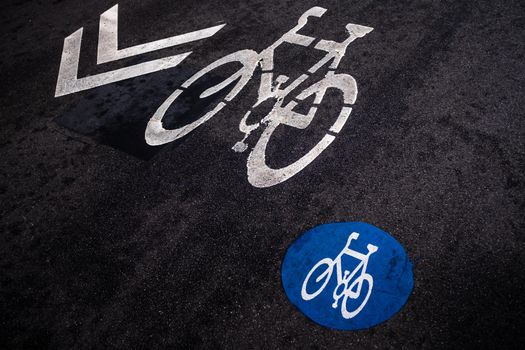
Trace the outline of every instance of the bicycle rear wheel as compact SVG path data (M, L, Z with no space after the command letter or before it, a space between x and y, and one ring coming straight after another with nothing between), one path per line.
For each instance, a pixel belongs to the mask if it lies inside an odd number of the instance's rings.
M258 62L258 53L252 50L241 50L226 56L212 63L195 74L184 83L165 100L148 122L145 133L146 143L152 146L166 144L182 137L188 134L211 118L216 114L243 89L252 76ZM223 101L218 103L214 108L200 117L196 120L178 128L170 129L165 128L162 121L168 109L186 89L190 88L195 82L211 71L226 64L235 62L243 64L239 70L223 81L207 89L198 96L201 99L208 97L221 91L236 81L237 82L226 96Z
M302 286L301 293L302 298L307 301L313 299L319 295L324 289L328 283L332 274L334 265L332 259L329 258L325 258L321 260L310 270L305 279ZM315 291L311 293L307 290L309 286L315 289ZM309 284L311 276L315 277L315 281ZM324 268L323 265L327 265Z

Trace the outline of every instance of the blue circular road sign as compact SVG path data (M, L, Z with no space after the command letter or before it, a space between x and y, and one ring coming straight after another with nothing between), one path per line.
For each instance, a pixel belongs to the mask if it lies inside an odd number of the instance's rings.
M350 330L369 328L390 318L405 304L413 288L413 280L412 265L402 246L389 234L370 224L358 222L349 222L320 225L301 235L289 248L282 264L282 280L285 291L291 302L304 314L318 324L335 329Z

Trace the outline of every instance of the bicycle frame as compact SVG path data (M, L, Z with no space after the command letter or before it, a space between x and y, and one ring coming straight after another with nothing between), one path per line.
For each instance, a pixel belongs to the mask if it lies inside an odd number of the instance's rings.
M348 24L346 28L349 34L348 38L341 43L322 39L315 45L314 49L325 51L326 55L310 68L307 74L303 74L297 78L285 88L281 89L281 85L287 82L289 77L281 75L274 81L278 83L274 86L273 72L274 66L274 54L276 49L284 43L294 44L305 47L310 46L316 38L297 33L308 23L309 16L320 17L327 11L323 8L314 7L303 14L298 20L298 24L279 39L260 53L257 59L262 71L258 94L258 100L252 107L256 107L266 100L273 98L277 99L276 107L281 107L283 98L287 96L302 83L307 80L310 75L316 72L331 61L328 75L332 80L335 76L332 72L337 69L350 43L370 32L373 28L352 24ZM306 116L295 113L292 118L282 118L279 123L301 129L308 127L318 107L313 106ZM246 134L245 138L258 126L269 121L269 115L257 124L247 125L246 121L250 113L249 110L240 122L240 130ZM320 89L313 104L319 105L323 99L326 89ZM355 98L344 98L351 104L355 103ZM291 102L288 112L296 106L296 102ZM242 151L246 148L233 147Z
M333 293L334 299L333 307L336 308L338 301L344 294L353 299L358 298L361 293L361 291L363 280L362 276L366 274L367 267L370 256L378 250L378 247L370 244L367 245L368 252L365 254L350 249L351 242L359 237L359 233L353 232L349 237L346 245L337 257L333 260L336 267L337 285ZM360 262L351 273L347 270L345 270L344 277L342 271L342 258L344 254L360 260ZM359 270L361 271L360 276L348 288L348 282L353 279ZM341 285L344 285L345 287L340 294L336 293ZM357 290L353 291L353 287L357 282Z

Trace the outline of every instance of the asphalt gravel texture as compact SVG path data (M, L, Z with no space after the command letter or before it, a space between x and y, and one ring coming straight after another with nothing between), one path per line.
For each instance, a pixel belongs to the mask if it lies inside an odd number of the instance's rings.
M110 1L5 1L0 4L1 42L0 63L0 347L4 349L154 349L159 348L260 349L509 349L524 346L525 230L525 2L520 0L392 1L198 1L122 0L119 4L119 46L127 47L223 23L227 25L212 38L102 65L95 65L99 15L116 4ZM263 50L296 24L299 16L314 5L329 9L323 17L311 20L301 33L325 39L344 40L347 22L374 27L374 31L351 44L337 71L353 75L360 90L349 121L333 143L310 165L287 182L265 189L252 187L246 178L247 153L236 153L230 148L243 137L237 126L256 98L258 76L220 113L184 138L156 148L144 142L145 125L160 104L190 76L217 59L240 49ZM414 289L406 305L389 320L368 330L336 331L312 323L289 302L281 285L280 268L286 249L300 234L321 223L364 221L387 231L403 245L414 266ZM64 37L84 27L79 76L86 76L177 53L193 51L181 66L58 98L54 96ZM329 94L323 104L323 116L305 130L281 127L267 149L268 164L278 168L300 157L326 133L326 120L334 120L342 104L337 94ZM320 58L315 49L284 45L275 52L276 70L296 78ZM191 121L212 106L215 100L190 102L174 108L165 121L172 126L189 121L175 118L179 107ZM224 79L228 73L217 70L206 79ZM255 113L263 117L269 106L262 105ZM252 148L259 135L255 132L247 141Z

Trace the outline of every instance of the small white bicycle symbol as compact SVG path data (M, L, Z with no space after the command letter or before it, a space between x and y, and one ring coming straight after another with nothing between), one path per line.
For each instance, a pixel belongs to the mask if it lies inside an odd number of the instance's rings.
M214 116L239 94L251 79L256 67L260 66L262 73L257 100L252 109L268 100L274 100L275 104L270 113L258 123L247 124L251 111L246 112L238 127L245 137L234 145L233 149L237 152L244 152L248 147L246 140L253 131L262 126L262 134L248 157L247 164L248 181L255 187L270 187L287 180L302 170L323 152L333 141L348 119L357 96L357 85L355 79L349 74L335 73L350 43L372 31L373 28L350 23L345 27L348 35L344 41L338 42L314 38L297 32L307 24L309 17L321 17L327 9L314 6L300 17L297 25L260 53L247 49L232 53L212 63L195 74L184 83L166 99L149 121L145 133L146 142L150 145L162 145L178 139L188 134ZM266 149L272 134L281 124L298 129L305 129L310 125L316 114L328 89L339 90L343 97L343 103L337 118L323 138L304 155L293 163L281 168L271 168L266 161ZM199 95L200 100L224 91L229 91L223 101L219 102L213 109L188 124L172 129L166 129L162 122L167 111L183 92L208 73L224 65L241 63L241 68L223 81L207 89ZM284 43L288 43L305 47L312 47L325 53L323 57L303 74L283 88L290 78L284 75L280 75L274 79L274 51ZM291 93L321 68L327 71L324 78L306 87L297 93ZM307 114L295 112L294 107L300 102L305 100L314 95L314 100ZM293 100L285 104L284 99L288 96L294 96Z
M371 244L367 244L368 254L363 254L350 249L351 242L359 237L359 233L353 231L350 235L344 248L335 259L325 258L321 260L310 270L303 283L301 293L303 300L307 301L316 298L324 289L327 285L332 275L335 265L337 277L337 285L333 292L334 304L333 302L332 307L337 309L339 300L342 298L341 307L341 314L346 320L355 317L364 307L368 301L373 288L373 278L366 270L370 256L378 250L378 247ZM341 260L344 255L351 256L361 261L351 273L346 269L342 274L342 264ZM352 311L348 309L347 303L349 298L354 300L360 297L365 280L368 284L366 295L360 305ZM314 282L309 284L311 278L316 271L321 272ZM308 292L308 287L315 288L315 284L322 284L317 290L312 293ZM349 282L357 275L360 270L360 273L350 285Z

